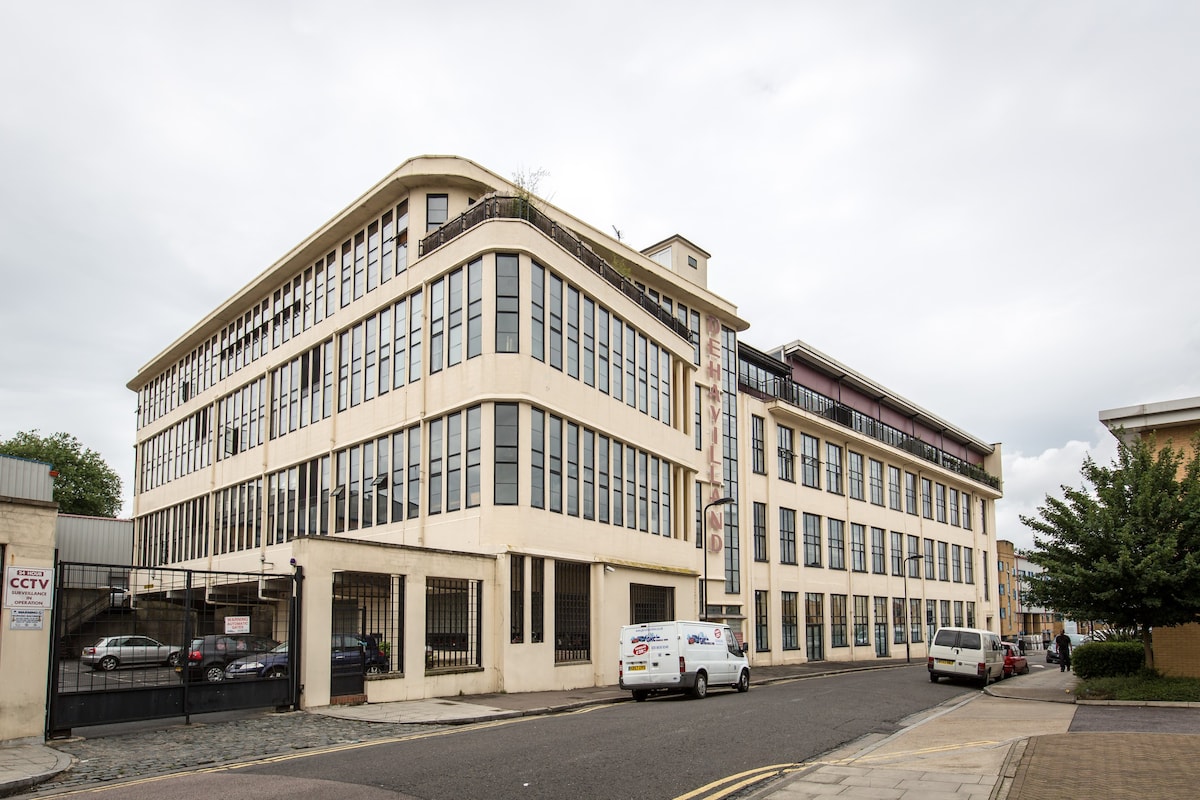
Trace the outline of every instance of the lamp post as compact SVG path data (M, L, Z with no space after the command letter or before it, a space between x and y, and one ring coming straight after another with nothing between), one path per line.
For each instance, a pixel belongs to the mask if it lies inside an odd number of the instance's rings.
M904 560L903 578L904 580L904 608L906 651L906 663L911 663L911 624L907 586L908 563L924 557L918 553L907 556Z
M707 610L707 600L708 554L709 550L707 518L707 511L712 507L728 505L736 501L730 497L722 497L706 504L702 511L702 527L704 538L704 553L703 578L701 595L702 609L701 621L708 621Z

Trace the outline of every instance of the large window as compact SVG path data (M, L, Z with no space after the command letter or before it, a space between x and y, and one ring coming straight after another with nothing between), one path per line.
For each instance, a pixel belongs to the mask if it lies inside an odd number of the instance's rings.
M496 254L496 344L495 349L497 353L515 353L519 351L520 286L519 275L519 260L517 254Z
M781 595L781 638L783 650L799 650L799 641L798 637L799 625L798 592L783 591Z
M753 535L754 559L758 562L764 562L768 561L767 538L767 509L766 504L759 502L753 502ZM793 530L793 558L795 543Z
M864 646L871 643L871 635L868 629L870 622L869 618L870 612L870 597L863 595L854 595L854 646Z
M791 428L780 425L776 427L778 432L778 467L780 479L790 482L795 482L794 467L794 454L793 447L794 433Z
M769 639L769 595L767 591L756 590L754 599L755 607L755 652L766 652L770 650Z
M842 479L842 447L826 442L826 453L827 463L826 467L827 491L837 494L843 494Z
M875 574L886 574L885 541L885 531L881 528L871 527L872 543L872 572Z
M480 642L482 635L482 598L479 581L452 578L426 577L426 667L430 669L453 667L481 667Z
M851 523L851 552L852 556L851 565L852 570L856 572L867 572L866 551L866 529L864 525L857 523Z
M891 574L897 576L903 575L902 571L904 555L903 550L903 535L901 532L891 531Z
M821 567L821 550L820 517L809 513L803 513L804 532L803 530L805 566Z
M814 488L820 488L819 475L820 471L819 462L819 440L815 437L805 434L801 434L802 446L802 481L804 486Z
M831 647L848 647L848 595L836 594L830 594L830 617Z
M845 523L841 520L829 518L827 522L828 538L829 568L843 570L845 569Z
M888 466L888 482L889 508L899 511L902 510L901 489L901 470L893 466Z
M780 507L780 562L786 564L797 564L796 541L796 510Z
M755 415L751 415L751 434L752 468L755 474L766 474L765 457L765 418Z
M590 660L590 581L588 565L562 561L555 561L555 663Z
M428 233L447 221L448 217L448 195L444 194L428 194L426 197L426 211L427 231Z
M920 578L920 538L914 535L907 535L907 553L906 557L907 565L907 577Z
M946 486L939 483L936 486L936 518L938 522L943 523L947 522L947 511Z
M824 660L824 595L820 593L805 593L805 616L806 650L808 661Z
M865 500L864 489L864 469L863 456L853 451L849 451L848 456L848 476L849 494L852 499Z
M883 463L874 459L869 459L870 502L875 505L879 506L883 506L884 502L883 495Z
M917 478L916 474L905 472L906 513L913 515L918 515L917 502Z
M519 406L514 403L497 403L494 408L494 504L499 505L517 505L519 501Z
M630 619L629 624L634 624L675 620L674 588L667 586L661 586L630 583Z
M949 581L948 560L948 544L943 541L937 542L938 556L938 578L942 581Z
M525 556L519 555L510 555L510 642L515 644L525 642Z
M898 644L905 643L907 639L906 622L905 616L906 608L905 600L902 598L892 598L893 634L893 643Z

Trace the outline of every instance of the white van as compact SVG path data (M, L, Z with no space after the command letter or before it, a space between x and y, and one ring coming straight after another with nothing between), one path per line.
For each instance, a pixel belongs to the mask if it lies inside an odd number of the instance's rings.
M980 681L985 687L990 682L1003 678L1004 658L999 635L990 631L981 629L946 627L937 630L930 645L927 663L930 680L937 683L939 677L960 678L969 678Z
M750 670L744 647L737 640L728 625L712 622L682 621L666 621L625 626L620 631L619 683L621 688L632 691L635 701L644 701L651 693L688 691L695 698L705 697L709 685L729 685L741 692L749 691Z

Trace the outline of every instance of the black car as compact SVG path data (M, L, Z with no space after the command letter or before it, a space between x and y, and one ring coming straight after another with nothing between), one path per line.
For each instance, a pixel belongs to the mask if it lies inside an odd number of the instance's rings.
M386 672L390 669L389 657L383 653L374 637L351 634L334 634L331 639L331 666L334 674L364 674L373 675ZM246 656L231 662L225 669L225 679L262 678L285 678L289 672L290 650L284 642L268 653Z
M176 669L186 681L204 680L210 682L218 682L225 679L225 668L229 663L245 657L268 652L278 646L278 642L262 636L246 634L216 634L193 639L190 644L182 665Z

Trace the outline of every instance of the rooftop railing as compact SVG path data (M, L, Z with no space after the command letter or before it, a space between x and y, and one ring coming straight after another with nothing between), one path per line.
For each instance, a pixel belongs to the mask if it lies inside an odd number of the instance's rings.
M852 429L864 435L911 454L994 489L1000 490L1000 480L983 469L922 440L808 388L788 378L774 378L761 383L747 383L747 377L742 375L743 385L765 397L777 399Z
M685 340L691 342L689 327L645 294L640 288L602 258L571 232L537 209L531 200L521 197L493 195L478 201L457 217L443 224L420 241L419 254L423 256L472 229L481 223L497 219L520 219L528 222L558 244L582 263Z

